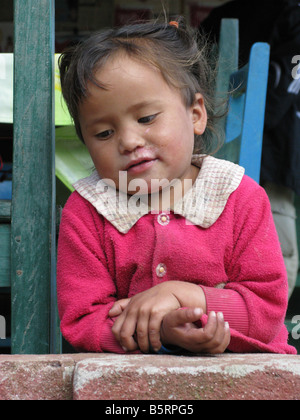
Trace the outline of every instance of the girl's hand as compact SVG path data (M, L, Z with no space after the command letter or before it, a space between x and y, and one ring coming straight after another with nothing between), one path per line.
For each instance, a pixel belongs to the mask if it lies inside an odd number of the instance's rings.
M139 348L143 352L149 352L149 344L153 349L157 350L161 347L160 334L161 325L163 317L169 312L180 307L180 303L172 292L172 282L164 282L136 295L129 299L124 299L115 303L109 313L110 318L118 316L112 328L112 332L125 351L133 351Z
M204 353L217 354L222 353L226 350L230 343L230 329L228 323L224 321L223 313L210 312L206 326L203 328L197 328L194 322L198 321L203 314L202 308L186 308L179 310L174 310L166 315L165 316L162 323L161 334L161 340L166 347L168 344L175 345L195 353Z
M112 331L114 335L124 349L128 351L134 351L139 347L142 352L149 352L149 345L156 351L161 347L160 334L162 320L167 313L180 307L193 306L201 307L205 314L206 308L206 303L205 294L200 286L190 283L178 281L169 281L162 283L134 296L129 299L123 299L116 302L111 309L109 313L109 317L118 317L115 321Z

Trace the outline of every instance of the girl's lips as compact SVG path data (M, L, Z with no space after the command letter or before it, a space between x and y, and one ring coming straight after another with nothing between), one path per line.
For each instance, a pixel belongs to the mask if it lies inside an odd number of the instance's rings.
M131 163L127 170L128 173L133 175L142 173L148 170L149 169L156 163L157 159L155 157L154 159L148 160L141 160L135 163Z

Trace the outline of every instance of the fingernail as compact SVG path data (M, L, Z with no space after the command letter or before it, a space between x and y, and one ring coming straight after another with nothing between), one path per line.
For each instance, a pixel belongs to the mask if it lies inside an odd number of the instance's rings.
M202 310L199 308L195 308L194 311L195 316L198 316L202 315Z
M222 312L219 312L218 315L219 320L222 321L224 320L224 316Z
M230 329L229 323L227 322L225 322L225 327L226 329Z
M126 353L128 351L126 347L122 346L122 348Z

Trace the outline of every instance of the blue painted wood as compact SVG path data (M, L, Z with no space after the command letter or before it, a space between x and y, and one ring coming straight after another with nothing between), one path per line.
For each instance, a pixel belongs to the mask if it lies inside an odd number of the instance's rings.
M242 132L244 115L245 99L245 95L241 94L234 99L232 95L229 99L229 107L230 111L227 117L225 133L226 134L225 139L225 143L229 143L236 139L240 136Z
M217 98L222 97L226 89L230 91L229 100L229 110L226 118L223 122L225 129L225 140L224 145L218 153L218 157L230 160L241 165L245 168L245 173L259 183L261 160L264 121L269 63L270 49L269 45L265 43L257 43L252 46L248 64L238 71L238 50L239 46L237 40L239 28L237 20L231 19L223 19L221 27L219 47L219 67L218 78L216 86L216 94Z
M261 157L262 149L264 122L268 77L270 48L268 44L264 43L257 43L252 46L250 57L244 114L244 121L241 140L240 158L239 162L241 166L245 167L246 174L258 182L260 178Z

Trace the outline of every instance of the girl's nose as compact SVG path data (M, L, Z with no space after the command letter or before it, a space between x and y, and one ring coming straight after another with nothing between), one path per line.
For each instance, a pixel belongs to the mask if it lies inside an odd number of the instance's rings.
M119 137L119 150L121 154L128 152L130 153L139 147L143 147L145 144L145 140L141 134L133 130L127 129L129 130L123 130Z

